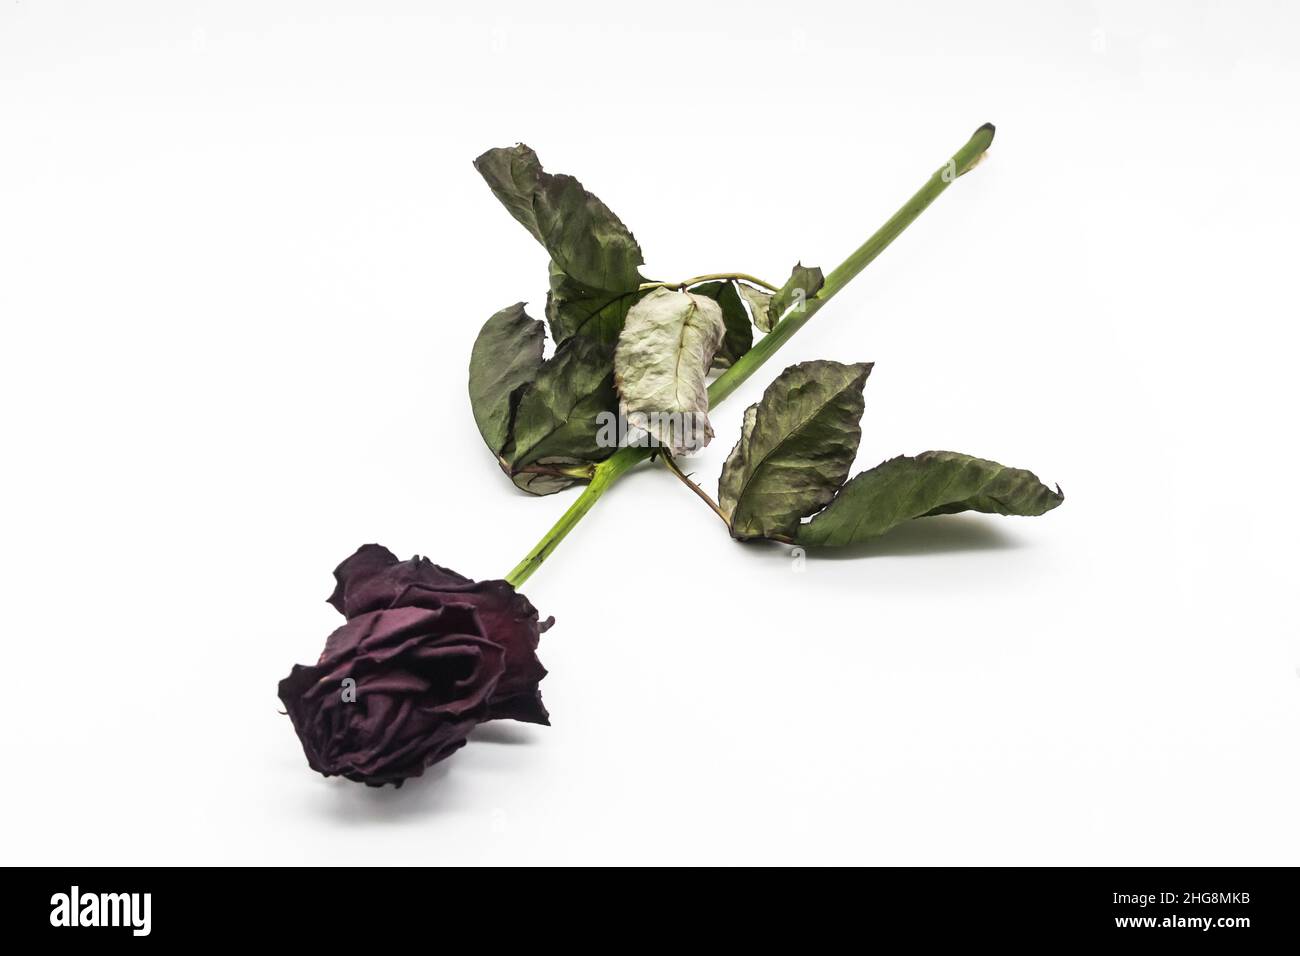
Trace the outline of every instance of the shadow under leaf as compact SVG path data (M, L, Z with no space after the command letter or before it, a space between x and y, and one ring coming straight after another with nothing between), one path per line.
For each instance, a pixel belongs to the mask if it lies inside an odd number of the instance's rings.
M915 519L875 539L842 548L809 549L809 558L842 560L882 556L906 556L986 550L1008 550L1021 547L1023 543L1000 527L996 516L945 515Z

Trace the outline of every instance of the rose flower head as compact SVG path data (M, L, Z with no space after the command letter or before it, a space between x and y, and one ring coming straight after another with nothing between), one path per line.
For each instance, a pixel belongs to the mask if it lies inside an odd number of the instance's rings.
M296 665L279 686L279 694L301 741L310 767L327 776L338 775L371 785L399 784L464 746L470 731L480 722L501 718L549 724L538 686L546 672L536 655L540 635L554 620L541 621L533 605L504 580L476 582L418 556L402 562L384 547L372 544L363 546L335 570L337 586L328 601L348 620L330 636L316 665Z

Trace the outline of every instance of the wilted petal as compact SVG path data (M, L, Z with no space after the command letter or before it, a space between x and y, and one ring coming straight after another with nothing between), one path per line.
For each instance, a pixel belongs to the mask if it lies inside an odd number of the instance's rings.
M349 619L329 637L315 667L295 666L278 688L311 767L324 775L338 775L372 785L398 784L460 748L475 724L502 717L548 724L537 683L547 674L536 655L540 633L554 622L550 617L543 623L529 600L504 581L477 582L418 557L402 562L380 545L365 545L338 567L331 603Z

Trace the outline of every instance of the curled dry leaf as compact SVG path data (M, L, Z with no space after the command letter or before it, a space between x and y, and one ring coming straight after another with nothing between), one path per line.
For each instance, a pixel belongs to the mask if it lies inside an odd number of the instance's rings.
M614 452L600 443L600 413L616 414L618 405L613 386L613 350L628 310L640 295L642 252L628 228L596 197L571 176L547 174L533 151L523 144L486 151L474 164L505 208L543 245L551 259L546 315L557 350L551 358L542 362L543 329L541 323L525 316L522 303L492 317L482 328L471 355L470 392L475 418L486 443L518 486L534 494L550 494L589 476L589 467Z
M732 281L710 281L691 287L689 292L716 300L721 308L726 331L721 345L714 356L712 364L714 368L728 368L751 348L753 343L753 329L741 296L744 287Z
M766 316L766 328L760 323L759 328L766 332L771 331L789 309L802 310L805 301L818 293L824 283L824 277L821 269L816 267L804 267L800 262L793 268L791 276L778 292L773 295L768 305Z
M1057 507L1065 499L1059 488L1049 489L1033 473L960 453L945 451L928 451L913 457L897 457L859 474L845 484L828 507L797 530L796 542L812 547L831 547L855 544L876 537L909 520L921 517L972 511L1003 515L1038 516Z
M575 336L592 337L611 347L617 340L627 312L640 296L639 288L613 291L593 288L578 282L552 262L550 269L550 283L545 312L552 337L558 346Z
M642 280L638 271L644 257L633 235L611 210L572 176L545 173L534 151L522 143L513 147L490 149L476 159L474 165L502 204L546 249L560 270L588 289L623 291L635 289Z
M482 327L471 354L469 391L473 413L484 441L517 486L533 494L546 495L582 480L583 469L608 457L615 449L599 443L601 412L612 414L618 403L613 386L612 346L594 338L576 337L560 346L549 360L542 360L544 330L541 322L529 317L520 303L494 314Z
M615 351L614 372L621 413L628 421L629 430L644 432L673 455L688 453L706 446L714 434L708 420L707 372L727 330L720 305L704 295L658 288L648 293L629 310Z
M539 481L531 477L520 479L519 470L528 466L549 466L602 461L616 449L600 445L598 415L616 408L610 348L595 339L576 337L560 346L552 357L541 366L535 378L520 394L512 425L512 435L502 454L519 486L535 494L546 494L572 483L573 479L558 478L554 481Z
M848 476L862 435L859 423L864 407L863 388L872 367L869 363L845 364L829 361L812 361L789 367L767 388L761 400L746 411L742 436L726 460L719 483L719 506L730 520L733 537L788 537L795 533L801 519L827 505Z
M739 287L739 293L749 308L754 326L765 332L770 332L774 324L771 314L771 305L773 294L742 283Z
M509 439L511 422L519 390L533 380L542 364L545 333L541 322L528 317L521 302L500 311L489 318L480 331L471 353L468 385L473 415L485 442L494 454L500 454Z

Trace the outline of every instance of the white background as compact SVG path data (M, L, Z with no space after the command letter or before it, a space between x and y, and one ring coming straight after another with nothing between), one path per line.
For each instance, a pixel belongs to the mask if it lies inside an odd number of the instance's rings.
M5 0L0 17L0 242L5 736L0 814L6 863L716 862L1296 864L1300 775L1295 483L1300 7L1279 3L655 3L79 4ZM943 197L713 417L719 436L695 468L710 489L744 411L784 365L807 359L873 360L859 469L899 453L949 447L1032 469L1067 492L1065 505L1042 519L944 518L919 523L848 559L810 557L799 574L785 549L736 545L701 503L654 466L620 482L523 590L558 623L542 643L553 728L492 725L455 757L399 791L369 789L311 773L274 690L293 662L311 662L338 618L325 603L335 563L369 540L485 578L505 574L577 493L535 500L514 491L479 440L465 393L468 350L484 318L519 298L543 309L547 257L482 185L469 162L486 147L527 141L551 170L575 173L634 229L658 278L739 269L781 280L795 260L834 267L986 120L999 126L988 160Z

